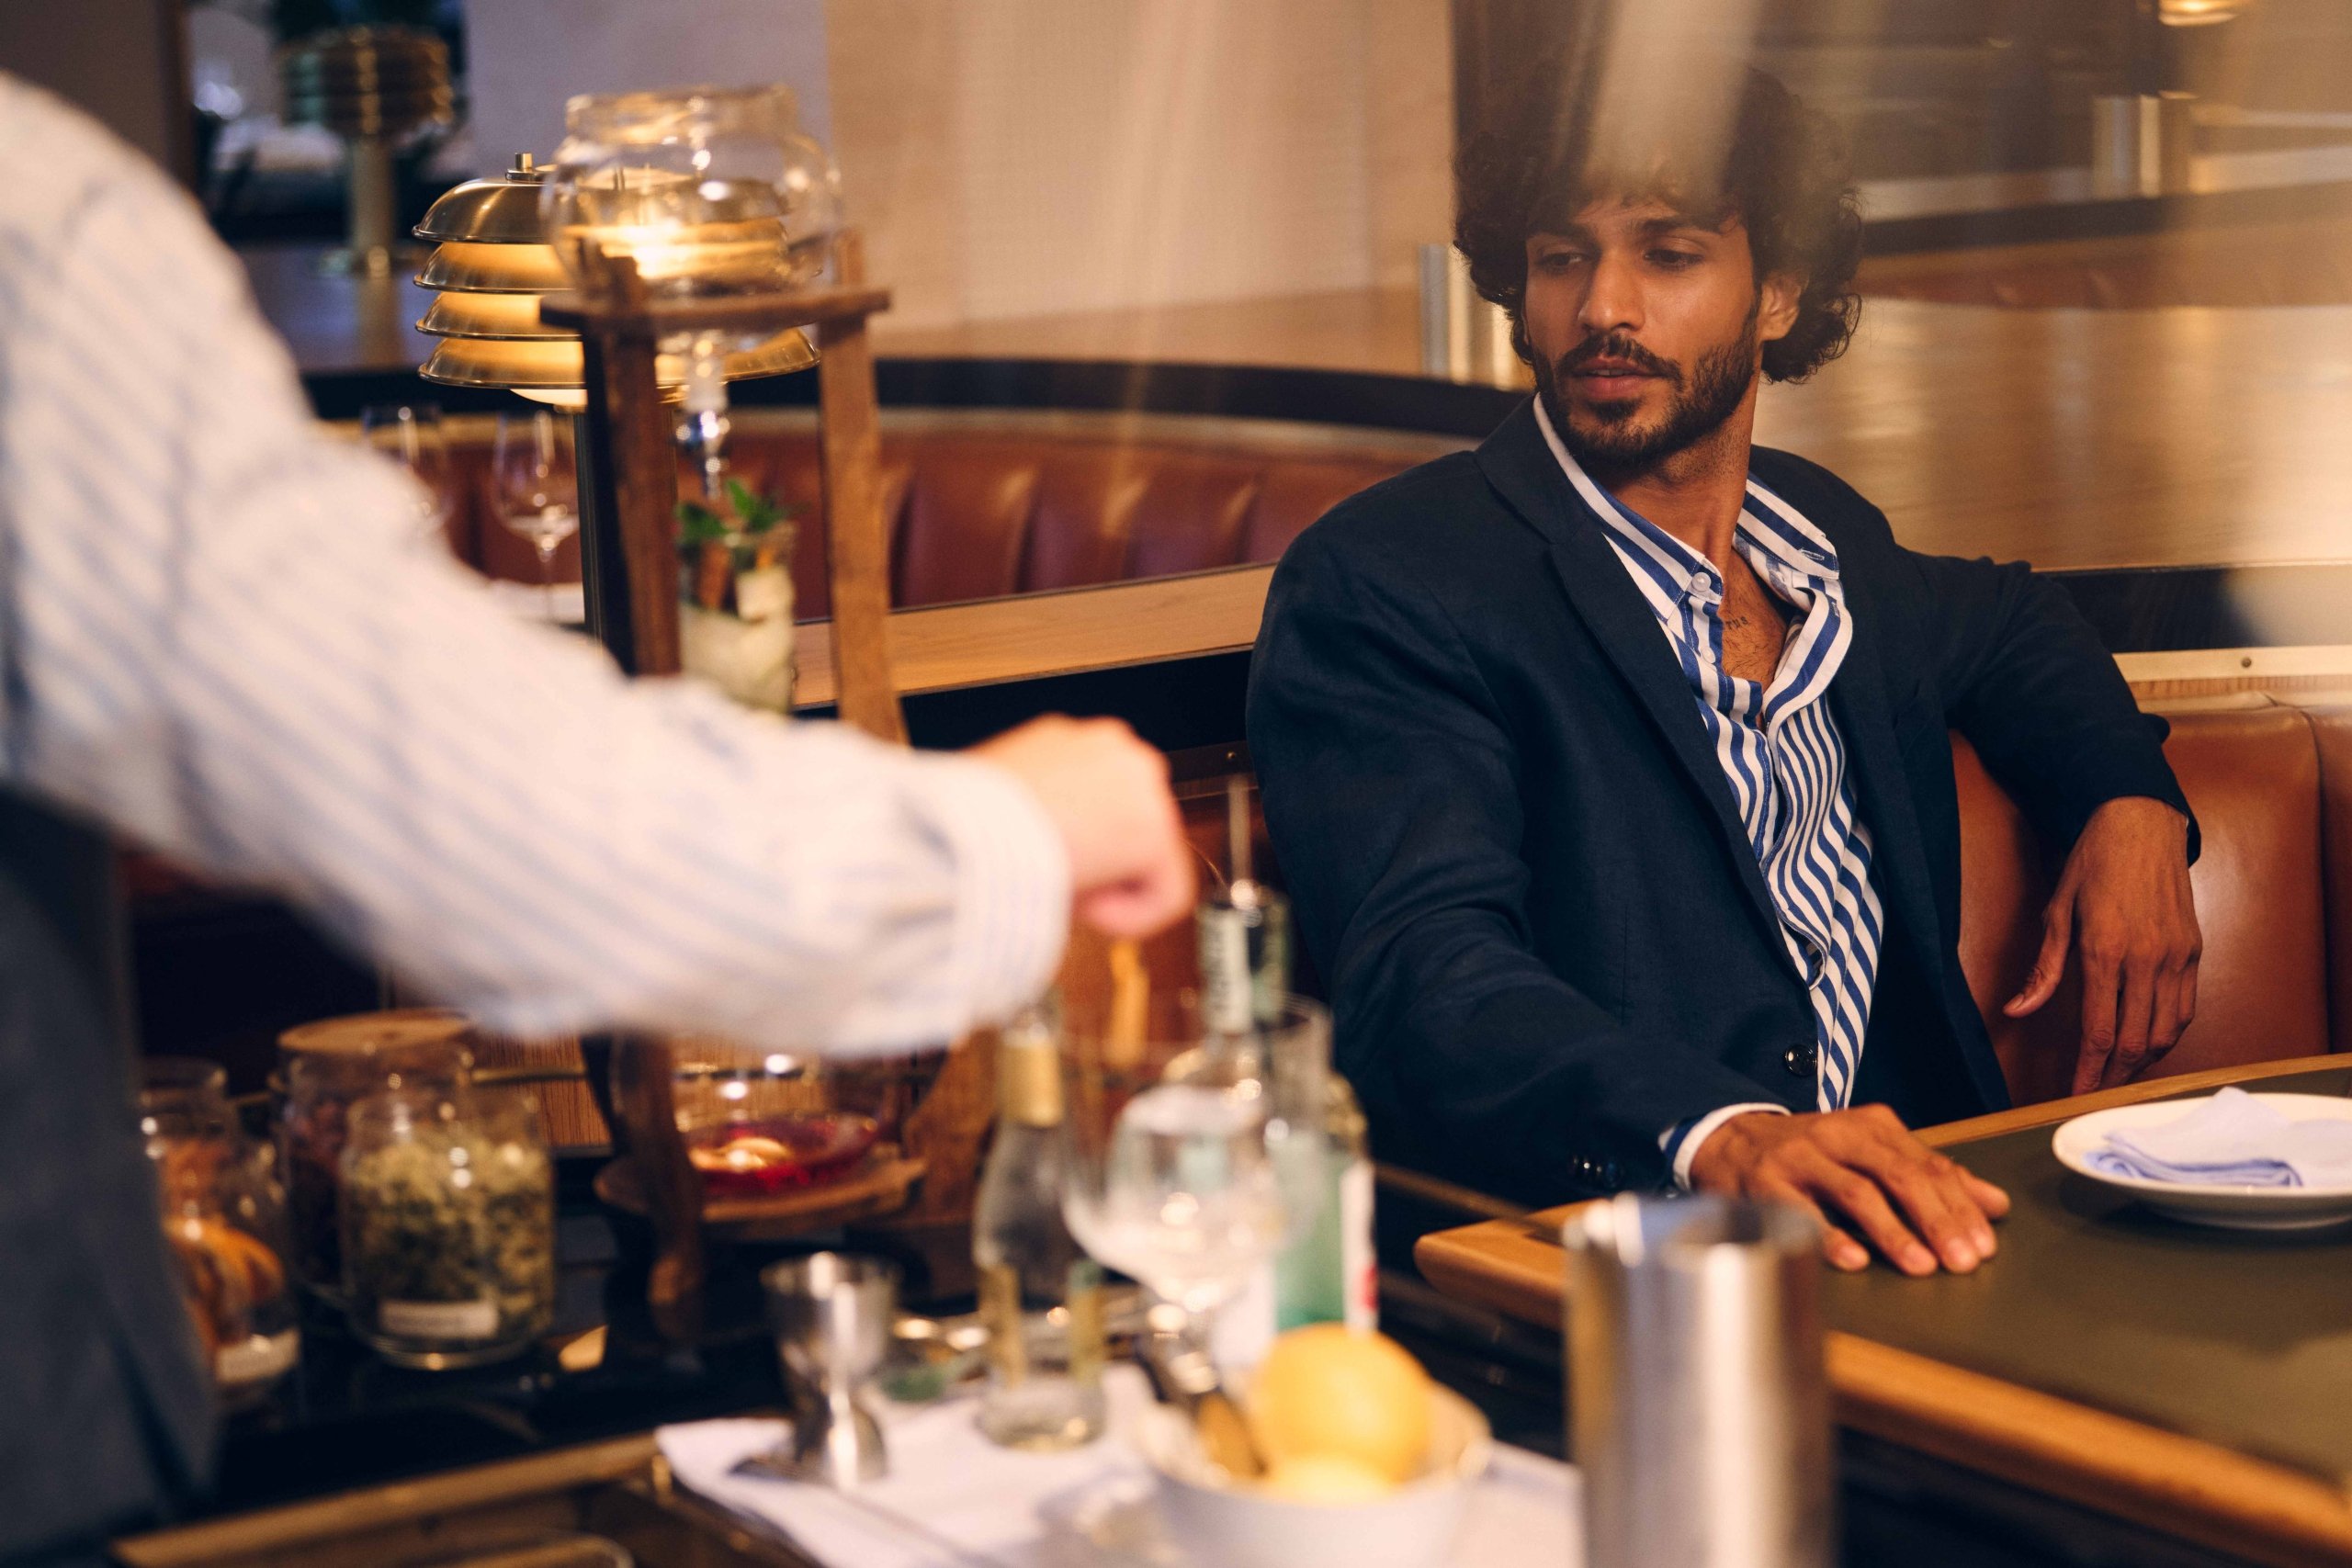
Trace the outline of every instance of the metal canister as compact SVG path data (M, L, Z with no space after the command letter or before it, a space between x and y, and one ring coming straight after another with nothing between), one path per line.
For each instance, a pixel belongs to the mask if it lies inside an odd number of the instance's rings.
M1819 1236L1812 1218L1793 1209L1711 1197L1680 1200L1628 1195L1580 1208L1566 1224L1570 1450L1582 1472L1586 1568L1828 1568L1834 1543L1831 1429L1820 1308Z

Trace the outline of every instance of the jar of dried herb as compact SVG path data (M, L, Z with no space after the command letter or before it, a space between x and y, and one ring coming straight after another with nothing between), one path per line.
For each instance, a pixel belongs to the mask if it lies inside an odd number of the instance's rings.
M282 1176L288 1193L293 1263L299 1280L323 1298L338 1301L343 1279L339 1250L339 1188L350 1107L368 1096L396 1087L448 1091L468 1082L472 1064L470 1026L462 1014L441 1009L406 1009L324 1020L288 1030L280 1038L277 1088L280 1093L277 1135Z
M551 1326L554 1300L554 1173L533 1098L514 1091L401 1089L373 1095L353 1106L341 1169L341 1252L345 1308L354 1335L396 1364L430 1369L476 1365L522 1353Z

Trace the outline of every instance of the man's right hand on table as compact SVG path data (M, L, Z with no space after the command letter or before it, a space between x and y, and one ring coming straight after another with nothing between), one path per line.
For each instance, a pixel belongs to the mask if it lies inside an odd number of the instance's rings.
M1825 1254L1834 1266L1851 1271L1868 1267L1867 1240L1907 1275L1932 1274L1939 1266L1968 1273L1996 1249L1992 1223L2009 1211L2007 1194L1923 1144L1883 1105L1871 1105L1835 1112L1782 1115L1759 1111L1730 1118L1710 1134L1690 1162L1690 1184L1698 1190L1787 1203L1810 1211L1826 1227Z
M1047 716L1035 719L972 748L967 754L994 763L1022 779L1051 821L1068 851L1077 918L1114 939L1152 935L1190 911L1195 894L1195 871L1170 788L1167 759L1118 720Z

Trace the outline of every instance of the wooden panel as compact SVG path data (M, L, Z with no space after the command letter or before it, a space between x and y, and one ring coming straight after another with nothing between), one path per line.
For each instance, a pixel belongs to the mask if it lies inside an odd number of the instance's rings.
M1272 567L1257 565L1194 575L894 612L888 618L889 667L899 693L909 694L1237 650L1254 644ZM832 703L838 690L826 622L803 622L797 629L795 703L802 708Z

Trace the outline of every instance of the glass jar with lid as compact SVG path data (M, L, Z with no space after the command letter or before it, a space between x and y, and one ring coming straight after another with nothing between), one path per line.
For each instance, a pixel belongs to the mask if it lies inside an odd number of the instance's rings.
M300 1350L299 1311L289 1280L284 1193L272 1168L269 1151L247 1139L225 1095L225 1076L217 1065L187 1058L152 1058L142 1064L138 1121L146 1151L156 1170L164 1233L180 1278L198 1340L223 1403L232 1406L258 1398L296 1364Z
M391 1088L416 1087L450 1090L469 1083L473 1064L471 1027L463 1015L449 1010L411 1008L324 1020L288 1031L280 1037L278 1087L282 1094L276 1136L288 1198L296 1274L307 1287L332 1300L340 1292L339 1206L340 1171L349 1111L360 1100Z
M480 1364L522 1353L549 1329L554 1308L554 1172L533 1096L515 1090L407 1089L386 1089L354 1105L341 1167L340 1224L345 1306L353 1334L395 1364L435 1370Z
M574 96L566 105L566 137L541 186L541 215L546 237L574 278L583 276L583 251L591 243L608 255L629 257L655 299L716 298L787 288L810 281L824 268L841 222L840 176L822 145L799 129L796 96L787 86L699 87Z
M605 288L592 256L629 262L653 304L720 300L790 289L813 281L828 265L842 221L838 172L822 145L798 129L797 100L789 88L773 85L751 88L704 87L572 97L566 106L566 137L541 187L545 236L573 279L593 293ZM743 356L787 369L814 359L797 328L774 334L751 325L705 325L662 333L656 347L680 367L682 412L675 434L700 472L705 501L726 500L727 378L742 373Z

